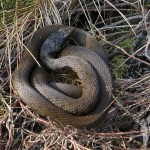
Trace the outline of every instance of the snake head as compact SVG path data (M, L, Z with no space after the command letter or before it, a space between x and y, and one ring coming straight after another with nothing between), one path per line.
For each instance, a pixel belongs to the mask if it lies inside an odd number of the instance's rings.
M41 54L41 59L45 59L43 58L48 55L50 57L54 57L64 46L66 42L67 44L67 42L69 38L73 32L74 28L72 27L64 27L62 28L58 29L60 30L55 31L51 34L48 37L44 42L41 47L41 51L40 54L41 52L40 56Z
M73 27L65 27L61 28L57 31L63 34L65 39L66 38L67 38L71 36L71 32L72 34L74 29Z

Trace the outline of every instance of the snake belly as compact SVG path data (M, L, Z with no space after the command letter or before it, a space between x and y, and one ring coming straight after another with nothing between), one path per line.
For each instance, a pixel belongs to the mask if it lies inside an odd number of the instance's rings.
M113 81L109 67L107 57L101 45L93 36L86 32L79 29L73 27L69 27L65 25L50 25L36 31L31 38L27 43L23 53L22 60L19 64L18 68L16 68L13 74L12 81L15 93L21 98L23 102L29 106L41 116L46 116L64 126L70 125L79 128L97 128L101 127L103 121L107 114L108 110L107 109L111 102ZM56 83L54 87L46 81L48 80L47 69L52 71L54 70L66 68L67 67L71 68L78 76L81 81L81 88L73 85L69 85L62 83ZM38 66L36 61L38 61L42 67ZM69 43L65 41L73 41ZM70 45L73 43L75 45ZM55 56L59 56L56 58Z

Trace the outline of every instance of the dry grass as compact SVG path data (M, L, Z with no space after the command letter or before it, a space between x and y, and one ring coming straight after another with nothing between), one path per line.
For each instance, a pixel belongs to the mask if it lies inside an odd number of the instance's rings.
M1 10L0 47L0 115L0 139L1 149L75 149L79 150L98 149L137 149L150 147L150 144L148 140L150 133L150 127L146 127L146 123L150 122L149 116L150 102L150 39L150 21L150 10L149 12L150 5L148 1L132 0L128 1L124 0L106 0L102 1L96 0L89 1L83 0L78 1L74 0L71 1L67 0L63 1L59 0L46 0L45 2L41 0L27 2L23 1L15 1L8 9L4 1L1 2L2 12ZM112 69L117 75L115 79L116 87L114 90L113 101L113 105L109 113L103 128L100 132L88 131L81 131L69 126L62 129L57 127L57 125L49 120L44 119L35 114L16 97L13 93L13 88L11 83L11 79L13 71L20 61L23 47L25 42L37 29L50 24L65 24L78 27L89 32L99 40L102 42L107 53L113 52L116 55L122 53L123 61L117 56L116 56L117 60L111 62ZM136 77L132 76L122 74L120 72L130 66L132 69L132 64L130 60L140 64L141 69L147 68L145 71L138 69L136 71ZM139 37L144 31L146 33L144 42L138 41ZM130 41L132 37L134 42Z

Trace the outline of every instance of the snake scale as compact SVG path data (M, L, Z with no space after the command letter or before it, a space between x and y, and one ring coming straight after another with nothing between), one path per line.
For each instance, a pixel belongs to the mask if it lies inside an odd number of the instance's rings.
M93 36L88 33L77 28L71 27L64 25L51 25L40 29L36 31L27 43L21 60L18 66L13 73L12 82L15 94L17 94L22 100L25 103L29 106L41 116L46 116L64 126L70 125L79 128L99 128L107 114L108 110L107 108L111 102L112 92L112 87L113 83L111 74L108 63L107 57L101 45ZM77 75L81 82L81 86L70 85L63 83L57 83L52 84L48 82L49 75L47 71L60 70L58 69L71 68ZM41 67L38 66L37 62L39 63Z

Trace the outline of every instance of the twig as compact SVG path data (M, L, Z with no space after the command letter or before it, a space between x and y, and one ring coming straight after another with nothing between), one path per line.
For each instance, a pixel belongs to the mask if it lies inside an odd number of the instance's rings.
M20 106L28 112L28 114L38 122L39 122L43 125L49 127L51 126L51 123L50 123L45 120L40 118L35 115L23 104L21 100L19 100L19 102Z

